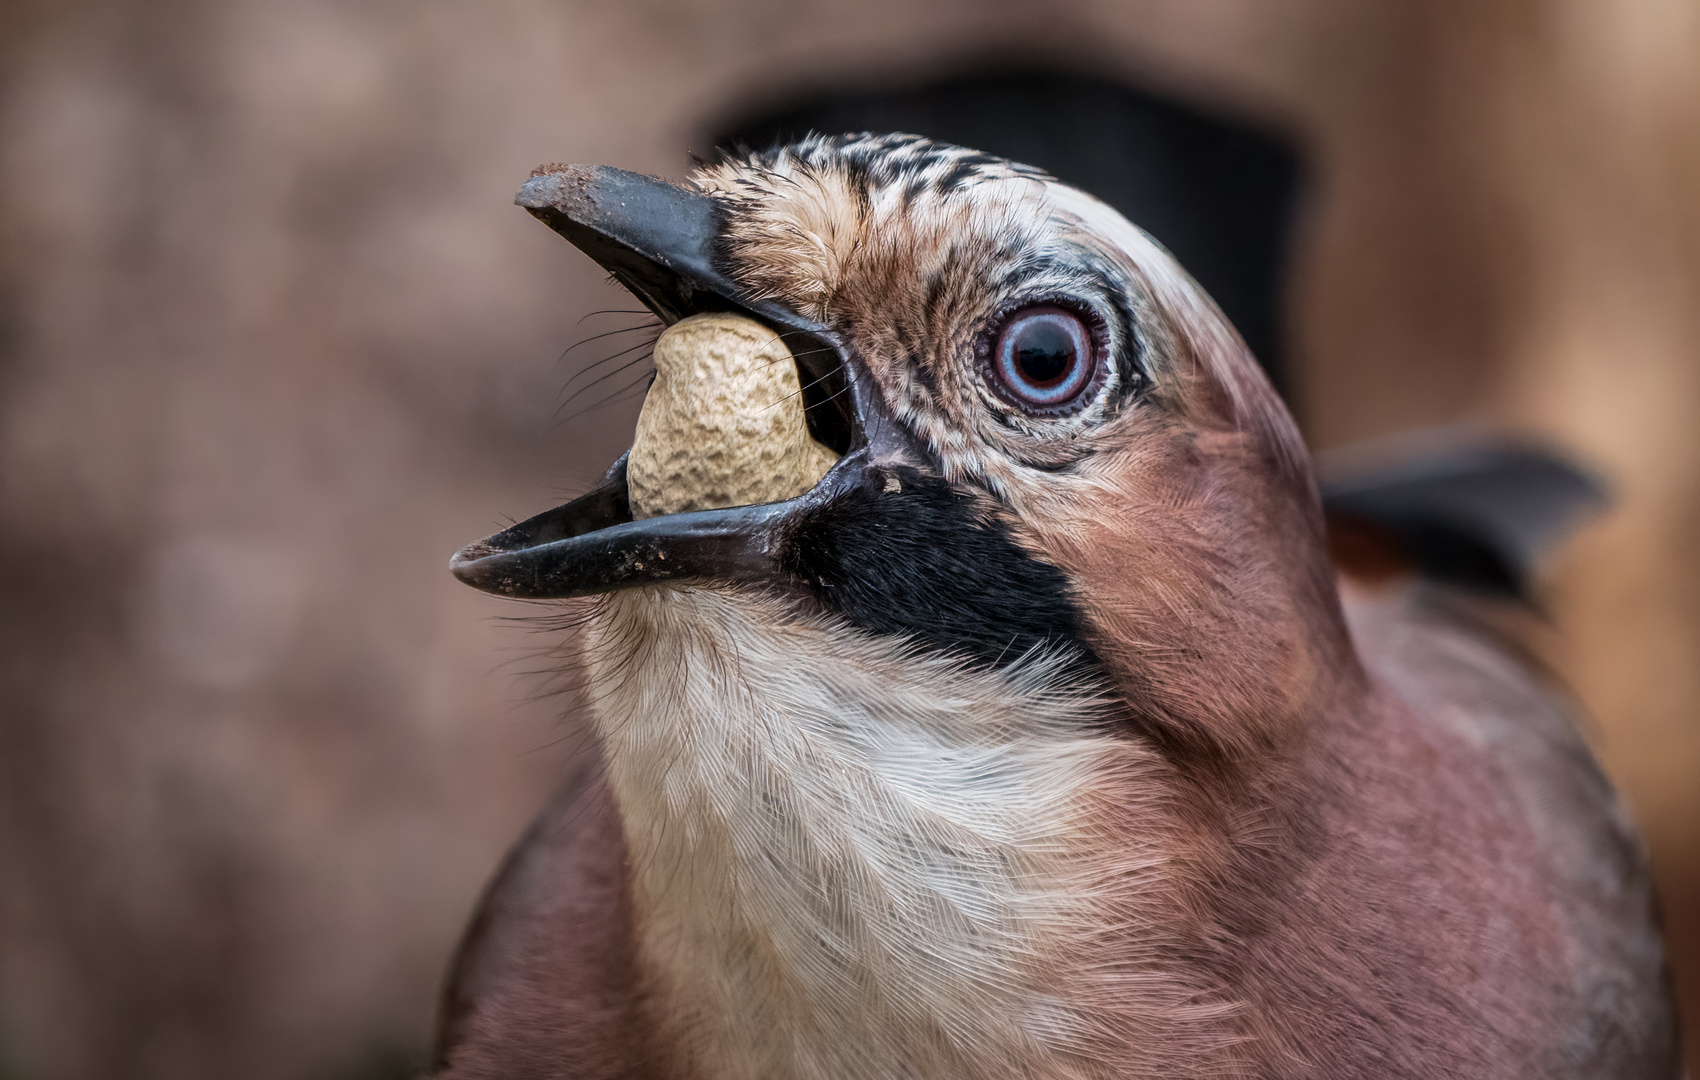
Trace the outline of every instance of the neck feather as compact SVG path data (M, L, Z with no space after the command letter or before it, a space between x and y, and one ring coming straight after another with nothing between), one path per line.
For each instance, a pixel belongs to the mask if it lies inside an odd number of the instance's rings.
M658 1030L681 1072L711 1078L1101 1076L1114 1058L1116 1075L1141 1075L1112 1044L1126 1039L1129 1024L1176 1050L1197 1023L1222 1013L1163 969L1174 831L1162 802L1162 762L1105 723L1093 695L1058 685L1068 667L1059 658L1031 657L997 671L970 667L796 612L777 599L705 590L636 590L613 595L592 621L587 659L597 720L629 848L640 960ZM1150 1054L1151 1076L1170 1055Z

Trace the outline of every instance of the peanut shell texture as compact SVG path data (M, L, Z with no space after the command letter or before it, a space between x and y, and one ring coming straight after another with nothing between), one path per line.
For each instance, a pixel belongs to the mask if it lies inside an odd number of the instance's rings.
M774 502L792 498L815 486L837 459L836 454L813 440L807 428L798 371L793 355L778 334L754 320L728 313L691 316L667 328L654 346L655 377L642 406L627 467L630 502L634 520L690 511Z

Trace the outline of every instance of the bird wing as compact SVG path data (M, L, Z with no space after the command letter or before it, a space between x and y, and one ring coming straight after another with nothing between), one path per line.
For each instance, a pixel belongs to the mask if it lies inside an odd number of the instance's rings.
M1609 488L1599 475L1558 450L1526 442L1448 429L1436 429L1338 449L1318 456L1319 481L1337 557L1341 554L1343 537L1356 542L1351 553L1361 556L1372 532L1389 552L1427 578L1476 590L1528 599L1529 579L1539 560L1559 545L1581 522L1607 505Z
M636 1015L635 966L625 868L626 849L613 799L604 781L600 758L594 754L558 792L511 851L486 891L458 951L444 992L433 1075L444 1080L570 1077L574 1080L638 1080L651 1074L643 1065Z

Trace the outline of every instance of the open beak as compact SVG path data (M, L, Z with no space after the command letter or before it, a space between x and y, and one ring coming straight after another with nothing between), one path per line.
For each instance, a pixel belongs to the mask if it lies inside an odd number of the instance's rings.
M790 541L798 523L842 492L871 483L870 461L918 465L915 448L885 416L868 380L852 378L843 344L830 329L772 302L739 299L737 285L719 268L724 209L713 197L653 178L602 166L564 166L532 176L515 201L592 257L669 325L691 315L729 311L764 323L794 346L809 429L815 440L843 455L816 486L796 498L777 503L688 512L633 521L623 455L591 493L459 550L449 567L462 582L498 595L535 599L575 597L664 581L738 581L780 586L796 584Z

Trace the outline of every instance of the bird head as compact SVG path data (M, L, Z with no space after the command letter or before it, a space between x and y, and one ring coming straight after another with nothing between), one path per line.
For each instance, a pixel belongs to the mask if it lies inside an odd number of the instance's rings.
M1042 650L1064 654L1075 677L1119 703L1127 720L1169 750L1240 761L1297 736L1319 700L1356 671L1339 613L1308 456L1286 411L1224 316L1158 244L1106 205L1031 168L915 136L825 137L704 167L684 187L606 167L552 166L537 170L516 201L593 257L669 325L706 313L731 313L769 328L794 354L811 438L841 456L815 485L779 502L634 516L626 457L587 495L461 550L451 568L464 582L504 596L554 599L649 587L762 591L870 633L996 668Z

